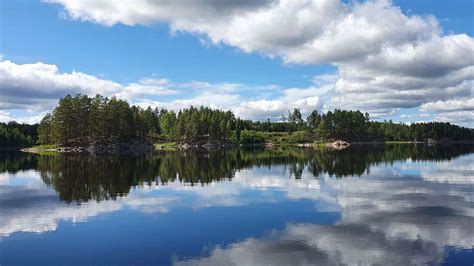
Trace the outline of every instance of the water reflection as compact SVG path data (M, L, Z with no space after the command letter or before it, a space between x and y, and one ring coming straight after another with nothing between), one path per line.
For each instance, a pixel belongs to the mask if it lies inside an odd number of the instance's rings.
M429 262L438 263L443 260L443 252L435 243L421 239L413 241L408 239L398 238L389 238L382 232L373 230L367 225L346 224L331 226L308 224L290 224L281 232L275 232L271 235L261 239L250 238L242 242L233 244L226 248L218 247L212 251L210 256L203 258L176 262L176 265L413 265L425 264Z
M327 152L293 148L223 150L212 152L197 151L160 153L139 157L67 155L45 156L5 153L0 156L0 208L0 262L24 262L13 256L22 249L9 246L9 239L17 232L57 232L63 221L79 224L101 224L93 217L107 217L106 214L128 213L120 219L148 221L173 220L167 228L150 223L147 232L137 232L138 227L129 227L120 233L124 240L143 239L137 248L144 254L150 254L153 244L173 246L170 242L160 242L165 230L177 231L176 224L181 224L179 235L193 234L194 227L202 231L200 237L194 236L192 252L184 239L168 252L154 246L162 256L160 263L229 265L233 263L242 265L341 264L388 264L397 265L439 263L452 259L449 250L467 251L471 256L457 264L472 264L474 212L474 161L473 146L443 146L389 145L384 147L356 146L344 151ZM232 221L233 234L219 227L207 228L208 219L218 223ZM124 248L123 257L139 251L118 240L116 249ZM108 227L120 226L118 220L103 218L108 226L100 229L106 238ZM200 210L218 210L214 219L207 214L199 219ZM126 264L126 260L108 258L102 264ZM155 257L145 255L142 262L150 264L157 261ZM98 246L96 253L100 254L110 247ZM211 241L210 237L216 231L220 240ZM86 258L78 259L78 264L88 264ZM22 243L37 243L27 238ZM155 238L149 239L150 232L157 234ZM36 258L47 256L41 253Z
M359 176L365 173L370 173L371 166L381 163L388 163L392 164L397 161L412 160L427 160L434 161L449 160L453 158L474 151L473 146L443 146L399 145L373 146L359 145L344 151L318 151L311 149L287 148L263 149L237 149L213 151L162 152L150 155L138 157L76 155L70 154L37 156L29 154L25 155L14 153L3 153L0 162L0 170L11 173L26 169L35 169L39 172L44 183L54 188L59 194L60 199L66 202L85 202L92 199L97 201L113 199L126 195L132 187L144 184L159 183L164 184L177 181L191 185L203 185L218 181L232 179L238 170L254 167L260 167L285 166L285 172L296 179L300 179L305 169L316 177L322 174L326 174L337 177Z

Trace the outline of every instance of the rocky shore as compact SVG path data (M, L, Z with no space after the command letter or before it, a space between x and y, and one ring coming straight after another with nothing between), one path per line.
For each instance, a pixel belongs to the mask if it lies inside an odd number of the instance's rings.
M215 149L220 148L230 148L236 146L232 143L212 142L203 142L201 143L182 143L177 146L178 149L184 149L182 150L193 148Z
M336 140L336 141L327 144L328 148L330 148L334 150L342 150L348 148L351 144L345 141L340 140Z
M173 146L161 145L156 145L156 149L163 149L172 148L181 150L194 149L217 149L221 148L244 147L266 147L268 148L276 145L270 142L251 144L240 144L240 145L230 142L226 143L218 142L208 142L188 143L180 143ZM347 148L352 145L348 142L340 140L338 140L331 142L321 144L326 148L334 150L342 150ZM301 147L314 148L316 144L312 143L300 143L298 144L288 144L286 145Z
M140 154L152 152L155 150L153 145L150 143L93 143L85 145L77 146L79 145L71 146L63 146L55 148L46 148L36 147L21 149L21 151L25 152L36 153L49 152L72 153L79 153L102 154Z

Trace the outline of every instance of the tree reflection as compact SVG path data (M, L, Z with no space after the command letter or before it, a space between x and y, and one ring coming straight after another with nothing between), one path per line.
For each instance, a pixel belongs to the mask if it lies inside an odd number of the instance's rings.
M102 200L115 199L128 193L131 187L138 185L144 182L151 182L159 171L160 165L153 156L137 157L107 156L74 155L72 154L62 154L51 156L40 156L38 162L37 169L40 173L41 177L46 184L51 186L59 193L60 199L69 202L75 201L81 202L93 199L98 201Z
M13 150L0 150L0 174L5 172L10 173L15 173L19 171L33 169L37 166L37 155L33 154L28 154Z
M84 202L90 200L99 201L113 199L128 194L131 188L139 185L156 183L164 185L171 182L180 182L193 186L198 185L202 186L216 181L231 180L234 176L236 171L252 167L263 167L284 166L293 178L297 179L301 178L305 168L316 177L322 174L327 174L336 178L358 176L370 171L371 165L382 163L392 163L402 160L448 160L474 151L474 145L427 146L419 145L388 145L380 146L354 145L348 149L340 151L325 151L312 149L292 147L280 147L269 149L235 149L211 151L196 150L165 152L158 152L142 156L94 156L82 154L33 155L8 152L0 153L0 172L15 172L21 170L34 169L38 170L43 181L57 191L61 200L68 202Z

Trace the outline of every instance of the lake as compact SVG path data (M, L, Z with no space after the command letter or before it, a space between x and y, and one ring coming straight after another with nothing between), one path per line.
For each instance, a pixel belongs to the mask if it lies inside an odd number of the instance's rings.
M131 265L230 265L336 265L340 264L359 265L375 264L386 265L430 264L472 265L474 260L474 145L429 146L406 144L378 146L354 146L342 151L319 151L304 148L236 149L213 151L160 152L143 156L98 156L74 154L38 155L9 151L0 151L0 265Z

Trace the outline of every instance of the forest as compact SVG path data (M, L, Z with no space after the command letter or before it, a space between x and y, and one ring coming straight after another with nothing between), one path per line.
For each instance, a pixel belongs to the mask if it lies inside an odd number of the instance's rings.
M13 121L7 123L0 123L0 147L25 147L34 145L37 141L37 131L38 125L20 124Z
M37 144L78 145L94 142L131 142L135 141L192 143L199 142L213 142L251 144L268 142L277 143L304 143L339 139L349 141L422 141L428 139L438 140L469 141L474 140L474 129L462 127L445 122L413 123L409 125L390 121L372 121L369 114L358 111L335 110L320 114L315 110L306 117L296 108L283 115L279 121L262 121L242 120L230 111L217 110L206 107L191 107L177 111L149 107L145 109L130 104L124 100L97 95L93 97L83 95L69 96L62 97L53 112L45 115L39 125L29 126L12 123L0 125L0 145L6 146L18 144L18 146Z

